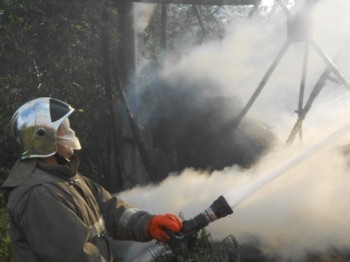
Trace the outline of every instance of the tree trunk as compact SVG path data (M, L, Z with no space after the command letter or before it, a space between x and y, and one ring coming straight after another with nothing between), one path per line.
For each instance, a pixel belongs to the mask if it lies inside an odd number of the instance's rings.
M134 76L135 70L135 35L133 26L134 24L132 12L133 10L133 3L125 3L118 3L119 20L120 18L119 25L120 39L119 48L119 54L118 61L120 76L121 81L123 86L127 86L129 82L133 82L130 76ZM128 90L125 91L128 93Z
M102 16L103 18L102 45L103 69L105 83L106 101L108 101L109 107L109 119L110 117L109 126L109 136L107 148L108 148L109 163L108 174L105 178L104 185L106 188L112 192L117 192L123 189L123 183L122 174L120 166L117 161L119 153L119 149L117 141L121 139L121 133L117 125L116 121L117 117L114 108L114 93L112 88L111 79L111 69L110 54L109 23L109 18L107 9L104 9Z

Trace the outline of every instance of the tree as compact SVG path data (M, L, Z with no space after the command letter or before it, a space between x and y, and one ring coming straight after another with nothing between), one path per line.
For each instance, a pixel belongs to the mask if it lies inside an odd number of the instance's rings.
M103 14L107 8L111 18L108 22L110 28L109 32L111 40L110 47L115 51L118 47L119 36L117 31L118 15L117 9L109 6L109 1L76 1L68 3L53 1L6 1L1 4L0 37L0 53L3 60L1 65L0 78L2 91L0 97L2 108L0 115L3 125L0 129L2 142L1 153L1 166L4 174L13 164L17 157L18 148L12 137L10 119L14 111L23 103L33 98L41 96L51 96L66 101L75 107L77 111L72 122L84 146L82 168L90 176L106 185L110 184L107 177L99 174L108 174L108 151L110 146L109 133L110 120L112 116L109 110L116 99L116 91L106 89L105 69L103 53L106 49L103 45L103 39L106 26Z

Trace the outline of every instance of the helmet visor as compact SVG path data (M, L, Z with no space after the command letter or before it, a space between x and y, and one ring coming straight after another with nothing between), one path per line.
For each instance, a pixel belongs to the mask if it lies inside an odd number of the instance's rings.
M58 129L57 131L56 138L56 143L64 146L69 147L76 150L80 150L81 148L80 142L78 138L79 137L76 137L75 133L70 127L69 121L67 117L61 124Z

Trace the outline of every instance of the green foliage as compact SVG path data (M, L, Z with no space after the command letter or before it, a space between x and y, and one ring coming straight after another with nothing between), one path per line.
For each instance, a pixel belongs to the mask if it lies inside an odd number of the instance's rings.
M11 261L12 259L12 252L10 239L7 233L6 229L7 219L6 212L4 208L0 208L0 261Z
M85 148L83 152L89 156L81 166L87 170L96 170L92 166L96 161L90 161L90 158L100 158L106 159L107 150L101 148L101 144L107 145L107 141L104 141L109 131L108 107L113 98L106 95L104 83L102 49L101 39L103 30L106 25L102 15L106 7L110 12L110 33L113 37L114 49L117 48L118 38L116 23L118 14L115 8L111 8L108 0L99 1L87 0L81 0L68 2L64 1L44 0L33 1L19 0L14 1L5 0L0 3L0 56L2 60L0 70L0 123L0 156L0 167L9 169L14 163L18 156L18 146L13 138L10 123L12 115L19 106L33 98L44 96L54 97L67 102L78 110L73 116L72 124ZM102 173L106 171L103 165L99 168ZM99 176L89 172L88 176Z
M178 59L192 50L193 47L200 44L204 41L209 41L222 39L225 31L225 25L232 20L227 14L231 12L230 7L224 6L197 5L198 12L203 23L204 33L201 27L192 5L167 5L167 12L166 45L166 52L168 57L172 57ZM160 47L159 35L161 30L160 30L161 5L158 5L151 18L150 22L143 35L146 53L142 55L154 61L159 61Z
M8 234L7 233L7 216L5 208L1 204L0 209L0 261L5 261L7 262L12 261L12 252L10 239ZM3 202L1 192L0 194L0 201Z
M8 234L7 233L7 213L4 205L5 201L4 196L2 191L0 191L0 261L8 262L12 261L12 252L10 239ZM0 167L0 184L1 186L3 180L5 179L7 175L9 170L8 169L4 167Z

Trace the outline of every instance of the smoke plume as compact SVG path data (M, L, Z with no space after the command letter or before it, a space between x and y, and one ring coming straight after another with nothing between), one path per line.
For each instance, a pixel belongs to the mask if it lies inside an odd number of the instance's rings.
M327 252L333 247L341 249L350 249L350 206L347 201L350 197L350 184L349 157L346 153L346 147L350 140L349 133L335 140L328 146L320 150L266 185L236 207L233 215L215 222L208 228L215 239L221 239L230 234L235 235L239 242L244 241L246 236L253 235L259 238L266 253L276 253L293 261L300 259L308 252ZM250 110L248 115L264 122L270 126L281 142L254 166L246 171L234 166L209 173L205 171L195 170L189 167L180 174L171 175L159 185L151 185L141 188L135 188L121 194L122 198L143 209L152 213L183 212L187 219L206 209L218 196L254 182L261 174L299 154L309 145L322 140L326 134L338 129L344 123L349 121L350 103L349 91L343 85L329 80L316 100L303 125L303 140L287 147L284 143L297 118L295 111L298 105L301 72L305 42L292 43L260 95ZM286 19L281 15L277 18L272 18L273 23L254 18L228 28L226 38L219 42L207 43L197 48L176 64L168 63L161 74L175 82L177 78L194 81L205 76L219 81L224 88L219 91L232 94L240 99L244 104L250 97L287 39ZM332 59L339 54L335 63L346 78L350 79L349 49L350 35L350 3L346 0L325 0L318 3L311 12L313 28L313 40ZM313 86L326 67L326 63L311 46L305 96L309 95Z

